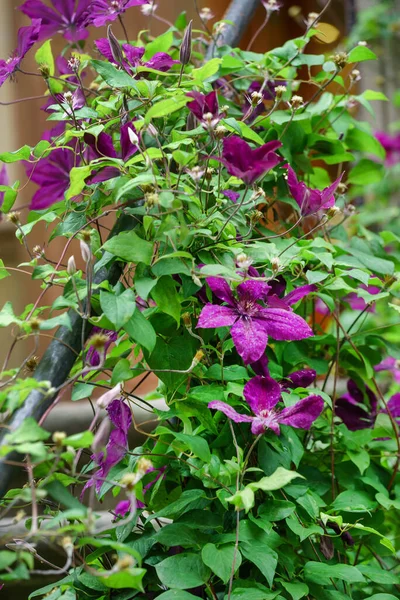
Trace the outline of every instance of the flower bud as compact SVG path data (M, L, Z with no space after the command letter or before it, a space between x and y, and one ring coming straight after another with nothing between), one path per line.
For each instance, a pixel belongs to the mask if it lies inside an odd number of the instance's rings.
M187 65L190 61L192 50L192 19L188 25L186 29L183 37L181 46L180 51L180 61L183 66Z
M335 64L339 69L343 69L347 64L348 62L348 54L345 52L337 52L332 58L332 59Z
M128 136L131 143L136 146L139 144L139 138L135 131L130 127L128 127Z
M85 263L89 263L91 261L92 255L91 250L87 243L80 239L80 243L81 255Z
M122 390L122 385L123 384L119 383L111 389L106 392L97 399L96 404L99 408L105 409L111 402L121 396Z
M67 436L68 435L64 432L57 431L53 433L52 437L52 441L59 447L63 446L63 443Z
M117 64L122 65L123 61L123 56L121 47L116 37L112 32L111 25L108 25L107 32L107 37L109 44L112 56L114 60Z
M67 272L69 275L73 275L76 273L77 269L75 261L73 254L68 260L67 265Z
M215 172L215 169L210 167L208 169L207 167L205 174L205 178L207 181L211 181L212 177Z
M61 539L60 544L65 551L69 550L70 552L73 548L73 541L71 537L70 536L66 536Z
M198 287L202 287L202 285L203 285L201 281L197 275L194 271L191 271L191 274L192 280Z

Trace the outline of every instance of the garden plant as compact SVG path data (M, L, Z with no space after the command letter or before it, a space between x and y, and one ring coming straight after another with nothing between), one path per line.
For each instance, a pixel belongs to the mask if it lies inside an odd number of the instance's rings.
M48 127L37 144L1 154L0 212L26 250L26 261L17 267L42 283L40 295L18 315L10 301L0 309L0 326L8 328L10 345L5 348L0 383L1 482L0 520L12 516L19 529L0 527L0 585L5 592L17 582L40 576L42 583L29 597L51 600L193 600L396 600L400 590L400 345L400 226L396 209L385 219L389 195L379 191L399 161L400 142L373 127L374 103L389 101L381 91L360 89L364 64L377 58L367 43L352 38L337 51L308 50L321 33L328 7L303 19L303 35L263 54L227 45L224 34L238 25L228 20L215 23L209 8L198 9L198 26L181 14L156 37L151 26L160 18L155 2L127 0L26 0L19 9L32 21L17 32L16 51L0 64L0 82L41 76ZM92 406L91 427L75 435L46 431L47 415L63 400ZM26 183L9 181L8 164L23 161L27 179L38 186L27 207L18 208L18 193ZM267 20L279 25L281 2L261 0ZM143 398L135 390L151 374L158 376L158 389ZM31 231L45 222L47 235L42 245L31 247ZM27 340L29 349L21 365L13 366L15 346ZM135 10L148 16L149 28L133 32ZM0 280L8 286L15 272L0 260ZM52 38L65 37L65 46L59 57L52 54ZM28 52L34 54L38 71L25 71L23 59ZM61 239L63 248L56 262L48 259L49 249ZM53 338L43 358L36 358L41 337ZM147 411L150 427L144 429L136 417L138 409ZM144 439L140 447L130 444L134 430ZM25 478L14 486L17 472Z

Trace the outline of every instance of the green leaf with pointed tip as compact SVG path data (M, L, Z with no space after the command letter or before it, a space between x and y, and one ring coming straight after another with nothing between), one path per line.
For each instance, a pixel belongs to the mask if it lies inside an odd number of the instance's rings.
M46 66L48 69L50 75L54 75L55 71L55 65L52 51L51 46L51 40L47 40L35 53L35 60L39 67Z
M184 107L191 100L189 96L183 95L178 95L174 98L171 98L159 101L150 108L145 117L145 122L148 123L153 119L168 116Z
M112 254L129 262L137 263L141 262L147 265L151 264L153 253L153 244L141 238L133 231L127 231L119 234L110 239L103 245L103 249Z
M235 573L241 565L242 559L240 552L235 552L235 546L230 544L223 545L218 547L212 543L208 543L203 547L201 555L204 563L206 565L222 580L224 584L228 583L232 572L232 565L235 564Z
M370 60L376 60L377 58L376 54L366 46L357 46L351 50L348 56L348 62L353 63L358 62L362 62Z
M159 310L173 317L179 326L181 310L181 306L175 283L171 276L162 276L158 281L155 287L152 289L151 294L153 299L156 303Z
M117 89L126 88L132 88L136 90L137 88L136 84L133 78L124 71L117 68L109 62L102 61L96 60L92 60L91 63L94 69L107 84L112 87Z
M169 588L182 590L189 589L204 585L210 576L210 570L202 561L200 555L193 553L183 553L173 556L171 556L156 564L155 568L160 581Z
M117 330L121 329L129 320L133 315L136 308L135 296L131 289L126 289L123 293L119 295L101 290L100 293L100 305L105 315Z

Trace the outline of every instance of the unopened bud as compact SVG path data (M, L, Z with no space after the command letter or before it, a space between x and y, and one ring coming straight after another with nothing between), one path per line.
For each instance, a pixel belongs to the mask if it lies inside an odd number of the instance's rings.
M341 194L347 193L346 192L348 188L347 185L343 183L339 183L337 189L340 195Z
M337 52L332 58L332 59L335 64L339 69L343 69L347 64L348 62L348 54L345 52Z
M121 570L127 570L131 568L135 565L135 562L132 556L128 555L122 556L124 557L119 558L116 564L116 569Z
M68 260L67 265L67 272L69 275L73 275L76 273L77 269L75 261L73 254Z
M192 19L188 25L186 29L183 37L181 46L180 51L180 61L183 66L187 65L190 61L192 50Z
M224 138L227 132L227 130L225 126L219 125L215 130L215 134L218 140Z
M294 95L293 97L292 95L291 101L290 103L293 109L296 110L302 107L304 103L304 100L302 96L298 95Z
M57 431L53 433L52 438L53 442L57 445L55 446L62 446L65 439L66 439L67 435L65 432Z
M28 322L29 327L30 325L31 330L35 332L39 331L42 320L36 317L32 317Z
M271 268L274 273L276 273L279 271L280 267L280 261L278 257L275 257L271 259Z
M122 390L122 385L123 384L119 383L111 389L106 392L97 399L96 404L99 408L105 409L113 400L117 399L121 396Z
M11 211L13 212L8 213L7 218L8 221L16 225L19 225L20 223L20 212L16 211Z
M135 131L130 127L128 127L128 135L129 139L132 144L132 145L137 146L139 143L139 138Z
M368 45L366 41L359 41L357 45L360 46L364 47Z
M198 287L202 287L203 284L202 283L200 279L194 271L191 271L191 276L193 281Z
M81 255L85 263L89 263L91 261L92 255L91 250L87 243L80 239L80 243Z
M280 98L287 90L286 86L282 85L279 85L275 87L275 93L278 98Z
M114 60L117 64L121 65L123 61L123 56L121 47L116 37L112 32L111 25L108 25L107 32L107 37L109 44L111 53Z

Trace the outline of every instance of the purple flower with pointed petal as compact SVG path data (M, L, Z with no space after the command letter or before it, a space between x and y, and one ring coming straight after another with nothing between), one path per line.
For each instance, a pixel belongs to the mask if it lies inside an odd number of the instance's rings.
M92 336L98 334L103 334L108 338L104 345L103 355L105 356L110 346L114 342L118 339L118 333L112 330L102 329L97 327L93 327L92 332ZM92 346L90 346L86 356L86 360L89 365L93 367L98 366L101 362L101 358L99 352Z
M179 64L179 60L174 60L168 53L160 52L153 55L154 56L142 65L145 67L151 68L160 71L165 72L171 69L174 64Z
M307 369L309 368L296 371L288 375L286 379L281 382L284 388L294 388L301 387L305 388L310 386L315 381L317 373L314 369Z
M120 501L117 505L114 510L114 512L117 517L121 517L123 518L130 512L131 508L131 504L130 500L123 500L125 501Z
M229 174L241 179L246 185L251 185L258 179L263 176L277 165L282 160L274 151L283 145L278 141L271 141L256 149L252 149L249 144L237 136L232 136L223 140L223 151L222 158L214 157L218 160L223 163L227 169Z
M120 17L128 8L148 4L148 0L93 0L90 7L91 13L91 22L96 27L100 27L104 25L109 21L113 21Z
M320 190L310 188L303 182L299 182L295 173L291 166L288 166L288 177L287 181L291 194L299 206L302 215L309 215L315 213L320 210L326 210L334 206L335 202L334 194L342 178L343 174L332 184L324 189Z
M223 195L234 203L236 203L240 196L240 193L228 189L223 191L222 192Z
M249 112L248 120L253 121L256 117L260 115L264 112L265 108L264 104L262 100L273 100L276 96L275 87L277 84L269 79L265 85L257 81L253 81L249 87L244 97L243 112L246 116ZM252 94L261 92L262 96L262 98L256 106L253 106L252 99ZM261 91L262 87L263 88L262 93Z
M0 185L8 185L9 181L6 166L4 163L0 171ZM0 209L4 201L5 192L0 192ZM0 221L2 217L2 216L0 212Z
M223 117L219 113L218 99L216 90L211 92L206 95L196 91L192 91L186 95L194 99L186 105L187 107L204 126L213 128L221 119Z
M347 384L348 392L338 399L337 398L335 407L337 416L340 417L349 430L353 431L373 427L376 419L378 402L375 393L367 386L365 386L365 395L363 392L353 380L349 380ZM366 409L367 401L369 402L369 410Z
M28 176L32 181L40 186L33 196L30 205L30 210L42 210L64 199L64 195L70 184L70 170L80 162L76 151L76 142L72 142L67 146L72 149L64 148L59 148L52 151L47 157L40 159L38 163L32 164L27 164L27 172Z
M362 297L358 296L356 292L352 292L343 299L348 302L352 310L362 311L366 309L367 312L375 312L376 308L374 304L367 307L367 303ZM376 286L361 284L359 288L365 290L372 295L380 294L381 289Z
M51 37L57 33L62 33L65 38L72 43L86 38L88 35L86 28L89 23L89 13L90 5L92 0L50 0L54 8L50 8L40 0L27 0L23 5L19 7L22 12L33 19L38 18L42 20L39 36L39 41Z
M85 96L82 91L80 87L77 87L74 92L67 92L63 94L56 94L55 97L64 110L66 114L73 118L73 112L82 108L85 104ZM54 105L54 101L52 104Z
M4 83L4 82L16 72L26 54L38 39L39 33L41 26L41 19L33 19L31 25L19 29L17 36L17 48L9 59L6 60L0 59L0 88Z
M128 449L128 432L132 422L132 416L129 408L122 399L116 399L109 404L107 408L108 416L115 428L111 433L106 447L104 452L98 452L91 457L94 462L98 465L98 469L91 479L85 485L82 492L82 496L84 491L95 484L97 493L99 492L104 481L112 467L119 463L124 457Z
M373 368L377 372L386 371L390 371L393 375L396 382L400 384L400 360L396 359L393 357L387 357L380 363Z
M237 286L237 298L235 298L227 282L221 278L211 277L206 280L213 293L229 306L208 304L202 309L197 326L199 328L231 327L231 333L236 349L246 364L253 363L261 358L267 345L268 335L277 340L293 341L302 339L312 336L313 332L305 320L293 312L289 305L282 301L279 307L269 306L268 295L270 288L265 282L249 280ZM260 305L260 301L264 302L265 306Z
M382 131L379 131L375 133L376 140L377 139L386 151L386 157L385 162L386 166L392 166L400 162L400 133L392 135Z
M245 384L244 391L244 397L253 412L253 416L240 414L228 404L221 401L212 401L208 406L224 413L228 418L237 423L242 422L251 422L251 430L254 435L259 435L270 429L279 436L280 432L280 425L289 425L296 428L308 429L321 413L324 407L324 401L320 396L312 395L299 401L292 406L279 410L275 408L281 397L281 387L276 381L269 377L256 376Z
M157 53L147 62L143 62L142 59L145 52L145 47L135 47L129 44L122 44L122 49L125 55L122 65L127 72L133 73L134 69L139 66L143 66L164 72L168 71L173 65L180 62L176 60L173 60L169 54L163 52ZM102 38L95 41L95 44L100 53L112 63L117 64L112 54L110 44L107 38Z

